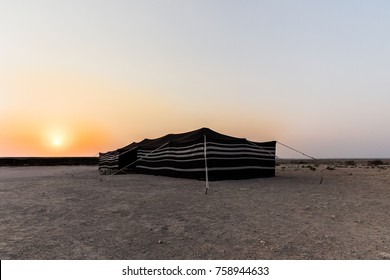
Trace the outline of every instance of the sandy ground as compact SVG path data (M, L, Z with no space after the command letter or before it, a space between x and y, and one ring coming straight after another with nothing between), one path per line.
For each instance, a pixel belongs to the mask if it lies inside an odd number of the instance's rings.
M128 175L100 176L94 166L20 167L0 167L0 259L390 259L390 167L349 166L336 166L334 171L327 165L320 165L313 170L303 165L283 164L277 167L277 178L211 182L209 194L204 194L204 182L200 181L142 175Z

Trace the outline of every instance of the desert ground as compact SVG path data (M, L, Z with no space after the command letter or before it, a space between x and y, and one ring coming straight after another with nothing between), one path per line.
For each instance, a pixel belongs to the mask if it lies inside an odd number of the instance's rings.
M99 175L96 166L52 166L0 167L0 259L190 259L386 259L390 259L390 168L387 162L372 164L366 162L342 161L318 163L280 163L277 167L276 177L245 180L210 182L209 194L204 193L205 182L193 180L135 174L107 176Z

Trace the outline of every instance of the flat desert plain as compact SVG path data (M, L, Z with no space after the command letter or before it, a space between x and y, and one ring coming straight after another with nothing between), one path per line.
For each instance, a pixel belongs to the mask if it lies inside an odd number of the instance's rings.
M312 165L282 163L277 166L276 177L245 180L210 182L209 194L204 194L205 182L201 181L135 174L108 176L99 175L96 166L13 167L0 167L0 259L390 259L390 168L385 165L372 166L362 163L350 166L344 163Z

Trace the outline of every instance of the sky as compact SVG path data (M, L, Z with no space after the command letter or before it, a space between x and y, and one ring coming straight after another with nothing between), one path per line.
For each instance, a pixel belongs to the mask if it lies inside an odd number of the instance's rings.
M222 133L255 141L277 140L316 158L390 158L390 35L390 1L368 1L298 1L249 0L243 1L194 0L92 1L79 0L35 1L2 1L0 12L0 157L13 156L93 156L100 152L110 151L145 138L156 138L169 133L179 133L207 127ZM277 146L278 157L300 157L281 146Z

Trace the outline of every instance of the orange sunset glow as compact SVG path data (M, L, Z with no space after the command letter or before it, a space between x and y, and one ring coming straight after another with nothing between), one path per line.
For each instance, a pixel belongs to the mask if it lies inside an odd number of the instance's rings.
M3 133L2 144L9 147L8 153L12 155L19 156L66 156L73 155L92 156L96 154L98 150L104 147L108 140L107 134L98 127L93 127L89 124L73 122L70 122L65 125L47 125L43 122L19 121L10 122L10 126L15 127L7 129L7 134ZM16 127L23 127L23 131L15 128Z
M270 1L250 1L244 5L211 1L174 1L168 5L146 1L97 2L91 5L86 1L50 1L35 3L27 1L22 5L9 1L1 7L0 26L4 27L0 40L0 157L17 156L89 156L115 149L145 138L155 138L170 133L179 133L207 127L219 132L256 141L276 140L287 143L317 157L390 157L388 128L389 110L389 87L386 73L390 73L388 45L389 16L381 9L361 3L352 10L345 4L299 5L291 2L280 6Z
M22 115L17 115L11 106L5 109L9 117L4 125L2 143L8 150L3 152L3 156L93 156L99 152L126 145L133 141L139 141L146 137L151 138L158 137L173 131L178 133L204 126L204 124L219 128L220 131L254 138L260 129L265 136L272 139L272 125L276 120L268 118L267 122L263 120L257 130L253 132L251 120L266 113L259 113L254 110L241 114L240 119L235 120L240 112L227 107L225 112L220 112L216 115L211 109L215 101L210 100L213 104L206 104L206 110L201 115L197 113L198 109L185 106L175 106L171 98L161 99L153 89L143 88L134 89L125 84L116 84L112 81L106 81L84 75L76 75L68 73L49 71L30 71L17 73L13 72L5 73L7 89L10 94L8 102L20 111L24 111ZM232 119L228 124L225 119Z

